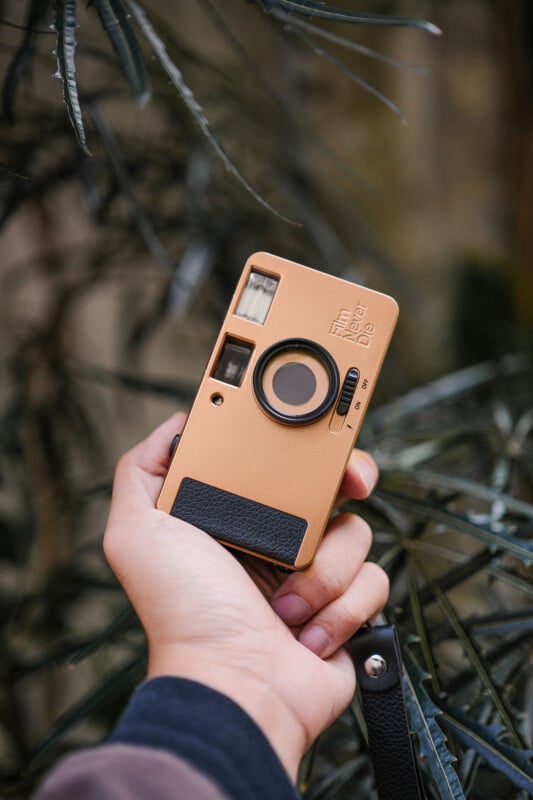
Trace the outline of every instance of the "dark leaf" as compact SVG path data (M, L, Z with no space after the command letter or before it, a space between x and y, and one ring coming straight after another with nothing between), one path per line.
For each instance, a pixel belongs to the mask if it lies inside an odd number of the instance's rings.
M335 800L339 795L340 790L347 785L352 778L360 771L364 769L368 766L368 760L365 756L359 755L341 764L334 769L332 769L319 781L303 793L303 800Z
M457 530L468 535L481 540L492 548L504 551L528 564L533 561L533 541L518 538L504 531L492 529L488 526L473 523L463 516L438 508L414 498L380 490L378 495L383 497L401 509L426 518L438 524L442 524L453 530Z
M431 586L436 598L464 651L474 668L476 673L492 700L494 706L500 715L514 741L517 746L521 746L521 740L511 715L511 711L502 693L499 689L492 675L490 667L476 642L462 623L454 607L448 598L436 583L432 582Z
M496 380L501 376L508 378L514 375L524 373L531 369L531 360L528 356L521 354L512 354L506 356L497 362L492 361L474 365L453 373L448 374L422 387L414 389L401 397L379 407L366 417L365 425L369 423L379 429L385 427L389 429L399 422L412 417L423 410L452 399L456 400L461 397Z
M132 607L128 606L108 625L99 633L92 637L91 641L78 648L70 654L69 662L73 665L79 663L91 655L99 648L110 643L117 635L135 624L137 617Z
M442 32L436 25L423 20L348 10L327 6L322 2L311 0L261 0L266 11L278 7L286 11L310 17L316 17L333 21L339 21L357 24L389 26L402 26L419 28L438 35Z
M285 27L290 30L304 42L307 46L311 48L316 55L323 57L330 62L352 80L371 94L375 96L404 121L405 118L399 107L385 95L373 86L361 76L338 59L329 52L318 46L312 40L304 31L294 27L288 22Z
M150 393L167 397L189 403L194 399L195 387L184 383L144 378L132 375L115 370L109 370L99 366L82 364L71 367L79 377L119 386L135 391Z
M27 13L22 42L16 50L6 71L2 91L2 111L8 123L13 124L14 120L14 109L16 93L21 79L24 75L35 53L35 37L41 33L37 29L47 10L47 3L43 3L42 0L31 0Z
M531 608L519 611L507 612L500 612L470 619L467 627L478 635L489 637L495 636L498 637L511 633L518 632L533 631L533 609Z
M127 16L122 0L91 0L90 4L96 8L104 28L110 40L137 102L142 103L148 101L150 94L145 66L140 48Z
M213 132L208 121L189 86L185 82L181 72L169 55L164 43L155 31L144 11L135 0L125 0L149 44L153 52L197 124L208 142L221 160L228 172L234 175L254 199L282 220L291 224L298 224L293 220L280 213L261 196L241 173Z
M128 203L131 214L138 230L150 252L167 273L174 274L175 265L173 260L157 234L151 221L138 199L134 183L128 170L122 151L113 131L100 107L91 102L88 108L95 127L99 133L112 169L117 179L123 194Z
M505 493L465 478L433 472L426 470L404 470L382 471L382 476L386 479L389 475L393 478L400 478L403 482L414 483L429 488L460 492L464 494L491 502L497 501L502 503L507 509L533 519L533 504L524 501Z
M76 39L75 30L77 26L76 5L76 0L55 0L55 9L54 24L56 32L56 54L58 69L56 76L60 78L62 82L64 100L66 104L69 118L74 129L79 145L87 155L91 155L87 145L86 137L78 94L78 87L76 77L75 59Z
M417 736L421 754L434 781L438 790L440 800L464 800L464 796L457 773L453 767L454 758L446 746L446 738L437 722L437 717L442 713L429 696L423 685L423 681L428 678L427 673L423 672L409 651L405 663L406 673L404 679L404 693L407 711L411 729Z
M420 68L401 60L381 53L358 43L352 41L311 23L304 22L296 17L287 14L273 9L271 13L279 20L287 23L293 28L298 28L308 33L313 36L324 39L343 48L351 50L372 59L380 61L394 67L403 68L415 72L421 72Z
M501 727L495 726L482 725L470 719L460 709L445 709L442 713L441 722L442 726L455 736L465 747L474 749L495 770L503 774L518 788L533 794L533 768L531 761L533 750L525 750L512 747L498 740L502 733Z

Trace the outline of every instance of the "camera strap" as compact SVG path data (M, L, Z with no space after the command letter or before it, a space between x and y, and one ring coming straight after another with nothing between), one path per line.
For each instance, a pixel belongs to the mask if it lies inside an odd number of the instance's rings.
M349 647L356 671L363 712L367 727L369 752L373 768L375 786L380 800L424 800L412 739L409 729L402 688L402 665L399 643L394 626L380 625L361 628L349 642Z

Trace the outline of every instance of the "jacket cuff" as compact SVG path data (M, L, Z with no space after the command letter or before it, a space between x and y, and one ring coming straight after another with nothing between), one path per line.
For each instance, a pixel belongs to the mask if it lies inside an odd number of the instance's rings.
M273 800L298 800L298 795L276 754L263 733L247 713L228 697L206 686L187 679L172 677L159 677L147 681L136 690L109 741L134 744L164 749L184 759L214 782L231 798Z

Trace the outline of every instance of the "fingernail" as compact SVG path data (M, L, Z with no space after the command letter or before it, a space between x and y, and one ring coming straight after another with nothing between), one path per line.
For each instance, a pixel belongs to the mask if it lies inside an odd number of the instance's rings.
M362 459L359 464L359 469L360 475L365 485L368 492L370 493L373 489L377 481L377 472L373 465L366 460Z
M308 603L299 596L294 594L287 594L273 601L272 606L274 610L283 620L287 625L292 626L302 624L311 614L311 609Z
M316 625L311 625L303 630L299 637L299 642L314 653L319 656L325 651L330 641L329 637L325 630L320 626Z

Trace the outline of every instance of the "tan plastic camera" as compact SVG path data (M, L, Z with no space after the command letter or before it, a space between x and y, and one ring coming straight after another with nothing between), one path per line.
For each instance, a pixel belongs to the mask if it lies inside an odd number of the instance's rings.
M302 569L311 563L330 516L346 465L361 425L397 319L398 307L393 298L267 253L255 253L246 263L175 453L157 503L157 507L210 533L223 543L290 569Z

